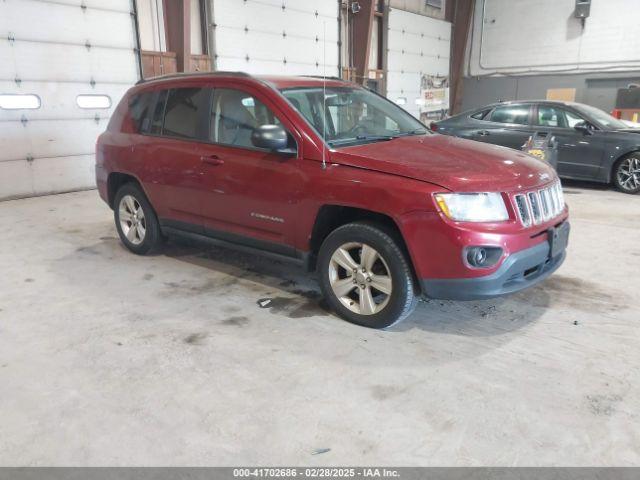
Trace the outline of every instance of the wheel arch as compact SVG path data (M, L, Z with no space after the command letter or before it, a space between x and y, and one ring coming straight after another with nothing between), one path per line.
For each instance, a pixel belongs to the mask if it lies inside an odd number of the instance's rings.
M329 234L341 226L355 222L365 222L374 224L384 230L397 241L409 264L417 289L419 284L412 258L400 228L395 219L387 214L371 210L343 205L325 204L320 207L316 216L313 226L309 243L310 249L310 254L307 266L310 271L316 270L317 258L320 247Z
M133 183L136 185L146 194L142 185L140 181L134 176L130 174L119 172L112 172L108 175L107 182L107 186L108 204L113 210L114 206L115 197L118 190L124 185L128 183Z
M614 178L616 168L620 162L629 156L633 154L640 154L640 146L637 146L619 155L614 159L608 172L609 176L608 183L612 183Z
M620 190L621 189L617 184L616 175L616 171L620 163L627 158L635 154L636 158L640 158L640 146L639 146L620 155L614 160L608 173L609 174L608 183L613 186Z

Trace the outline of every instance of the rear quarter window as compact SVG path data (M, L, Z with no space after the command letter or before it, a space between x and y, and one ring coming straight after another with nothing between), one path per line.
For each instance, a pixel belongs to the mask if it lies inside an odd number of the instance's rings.
M485 118L491 110L492 109L487 109L471 114L470 117L471 118L478 120L482 120L485 119Z
M154 92L143 92L132 97L129 103L129 112L136 132L141 133L145 133L149 131L151 119L151 113L153 106Z

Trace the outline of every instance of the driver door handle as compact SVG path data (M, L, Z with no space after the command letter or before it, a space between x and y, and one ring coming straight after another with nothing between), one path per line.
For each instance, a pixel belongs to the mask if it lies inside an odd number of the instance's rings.
M214 154L212 155L201 156L201 160L202 162L212 166L217 166L222 165L224 164L224 160L222 159L217 155Z
M475 132L480 136L486 136L490 135L490 132L487 130L482 130Z

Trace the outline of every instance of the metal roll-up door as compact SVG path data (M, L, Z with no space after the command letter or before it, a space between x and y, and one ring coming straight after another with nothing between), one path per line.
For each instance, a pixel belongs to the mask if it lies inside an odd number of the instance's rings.
M338 2L331 0L301 1L297 0L209 0L213 16L213 40L215 48L215 65L218 70L242 71L259 74L306 75L338 76Z
M432 77L441 79L447 86L441 90L448 92L451 31L451 24L445 21L414 13L393 8L389 11L388 30L387 75L387 95L389 99L398 103L416 118L420 118L425 100L424 95L425 85L425 79ZM448 98L442 103L448 105Z
M22 197L90 188L94 186L94 152L96 139L105 129L110 116L124 92L139 79L135 29L130 0L5 0L0 3L0 131L0 199ZM29 102L34 107L38 97L40 108L12 109Z

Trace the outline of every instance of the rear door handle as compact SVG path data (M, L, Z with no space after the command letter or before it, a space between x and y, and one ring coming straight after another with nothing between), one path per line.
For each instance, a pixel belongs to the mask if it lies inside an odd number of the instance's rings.
M482 136L486 136L490 135L490 132L486 130L479 130L481 131L477 131L477 135Z
M209 165L216 166L218 166L224 164L224 160L222 159L217 155L213 154L214 155L201 156L201 161Z

